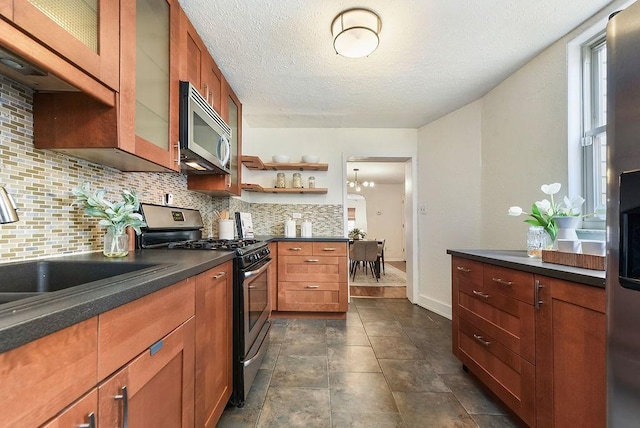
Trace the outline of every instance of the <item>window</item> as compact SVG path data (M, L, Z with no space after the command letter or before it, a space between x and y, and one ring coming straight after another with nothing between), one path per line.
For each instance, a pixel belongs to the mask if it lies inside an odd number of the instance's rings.
M603 34L601 34L584 45L582 51L582 80L583 84L582 95L583 112L582 123L582 135L581 142L583 149L583 192L586 202L583 213L592 213L606 206L606 80L606 42Z

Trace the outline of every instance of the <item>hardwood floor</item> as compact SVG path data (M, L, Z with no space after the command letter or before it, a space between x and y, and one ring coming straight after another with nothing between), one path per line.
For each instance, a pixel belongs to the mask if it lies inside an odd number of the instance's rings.
M385 264L388 265L394 266L396 268L406 273L406 261L385 261Z

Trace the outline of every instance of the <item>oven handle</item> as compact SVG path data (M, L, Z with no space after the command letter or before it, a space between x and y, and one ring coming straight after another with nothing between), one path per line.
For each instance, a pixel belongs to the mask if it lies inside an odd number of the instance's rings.
M259 275L265 271L269 266L272 262L271 258L267 259L267 260L260 264L258 268L250 271L244 272L244 278L245 280L251 278L251 277Z

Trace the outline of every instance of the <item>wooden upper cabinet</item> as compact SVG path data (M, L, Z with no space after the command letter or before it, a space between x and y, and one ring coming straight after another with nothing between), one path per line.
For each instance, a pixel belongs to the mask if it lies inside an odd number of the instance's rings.
M119 52L119 29L118 25L119 7L118 2L111 0L68 0L64 1L46 0L13 0L13 23L42 43L114 90L118 90L119 78L118 68Z
M0 45L14 55L41 70L45 74L31 75L27 76L17 72L6 71L8 76L29 86L58 91L81 91L108 106L115 106L115 94L119 87L119 5L117 1L109 0L94 0L92 5L91 1L77 0L57 1L49 0L0 0Z
M201 38L183 11L181 13L181 22L180 47L181 56L180 79L191 82L197 88L199 92L216 111L222 116L222 89L224 78L220 70L211 56Z
M202 88L201 93L212 107L220 114L222 114L222 109L223 83L224 79L221 72L211 57L207 54L203 62L202 69ZM229 122L226 118L225 121Z
M105 106L83 93L35 93L34 98L34 141L36 148L56 150L77 157L116 168L123 171L155 171L160 172L179 171L178 134L179 121L178 112L179 87L178 82L179 57L177 44L180 27L180 10L177 0L120 0L120 26L123 30L120 35L120 90L116 95L115 107Z
M189 190L208 194L216 196L235 195L241 195L242 169L242 104L229 85L223 77L222 86L222 93L221 116L231 129L232 136L231 141L230 175L189 175L187 180Z

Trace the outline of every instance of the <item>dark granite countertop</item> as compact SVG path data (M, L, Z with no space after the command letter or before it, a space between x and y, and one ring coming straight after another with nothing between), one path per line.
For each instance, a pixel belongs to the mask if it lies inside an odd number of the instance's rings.
M138 274L128 274L73 287L7 303L0 304L0 353L17 347L122 305L203 272L233 258L235 253L226 251L152 250L137 250L124 258L112 259L106 258L100 253L95 253L54 258L48 260L105 261L112 263L140 262L159 265Z
M446 250L450 255L495 265L543 275L550 277L602 288L605 288L605 271L592 270L542 262L541 259L528 257L525 250Z

